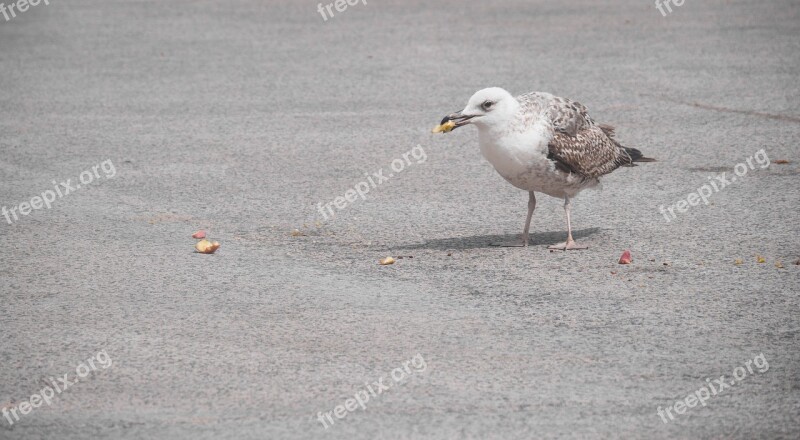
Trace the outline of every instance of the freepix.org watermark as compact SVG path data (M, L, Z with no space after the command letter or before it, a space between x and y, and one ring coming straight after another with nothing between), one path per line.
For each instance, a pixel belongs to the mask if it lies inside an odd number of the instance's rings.
M423 148L419 144L411 150L402 154L402 159L398 158L393 160L390 165L391 173L385 176L383 167L373 174L365 173L366 180L359 182L352 188L346 190L343 196L339 196L324 205L320 201L317 205L319 213L326 221L335 216L333 208L335 206L338 212L344 209L349 205L357 201L359 197L364 201L369 192L404 170L407 166L423 163L427 160L427 156ZM411 157L415 160L413 163Z
M678 7L682 6L685 2L685 0L655 0L655 5L657 9L661 12L662 16L667 17L668 13L673 13L671 5Z
M705 379L706 385L689 394L683 399L678 401L664 409L659 405L657 409L657 414L665 424L674 419L673 410L678 415L685 414L688 408L693 408L700 404L703 406L707 405L706 401L722 393L726 388L731 387L745 379L748 374L753 375L754 373L753 365L755 365L757 373L764 373L769 369L769 365L763 353L761 353L753 359L745 362L746 368L741 366L734 369L732 379L727 380L725 374L714 380L707 378Z
M364 0L335 0L337 1L328 4L323 7L322 3L318 3L318 12L321 14L324 21L327 21L329 16L332 18L334 15L333 11L334 7L340 13L345 11L348 6L354 6L360 2L366 5L368 1ZM326 15L325 11L326 9L329 15Z
M116 174L116 170L111 160L107 160L99 164L94 166L89 170L84 171L80 174L78 179L80 183L72 183L72 179L68 179L64 182L57 184L55 180L51 182L54 186L52 190L49 189L42 192L41 196L34 196L30 200L8 208L5 206L0 207L0 213L9 225L20 219L20 216L27 216L34 210L45 208L50 209L53 202L56 201L56 195L60 199L74 191L80 189L82 185L87 185L102 177L99 172L101 168L107 180L113 178Z
M44 403L51 405L53 398L78 382L100 367L104 370L108 368L112 365L112 360L106 351L102 350L94 356L79 364L76 368L75 373L77 377L73 380L70 380L68 372L59 378L49 378L49 384L36 393L30 396L28 400L21 402L14 407L2 407L2 415L8 422L11 425L20 420L20 415L27 415Z
M708 176L709 182L698 188L696 192L689 193L687 197L676 202L665 209L664 205L659 206L659 210L663 215L666 221L669 222L677 217L675 210L681 213L687 212L689 207L699 205L701 201L706 205L708 205L710 197L715 193L720 191L735 182L737 177L744 177L749 171L755 169L754 161L759 165L760 169L764 169L770 166L770 160L763 148L743 162L736 165L733 169L735 176L729 176L724 172L715 176Z
M398 384L402 382L413 374L423 372L427 369L427 365L422 355L418 353L412 359L404 361L402 366L396 368L391 371L390 376L393 382L384 383L385 376L379 379L371 384L365 383L365 388L355 393L353 398L346 399L344 403L336 406L333 410L325 413L318 412L317 419L326 430L335 423L334 417L337 419L342 419L346 417L349 412L353 412L360 407L362 410L366 410L366 403L384 392L389 390L394 384Z
M28 10L30 6L37 6L41 3L44 3L46 5L50 5L49 0L18 0L15 2L11 2L7 7L4 3L0 3L0 12L4 17L6 22L11 20L11 19L16 17L16 12L24 13Z

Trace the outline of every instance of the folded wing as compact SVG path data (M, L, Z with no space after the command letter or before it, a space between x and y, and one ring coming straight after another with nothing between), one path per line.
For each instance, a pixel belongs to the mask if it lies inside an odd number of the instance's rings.
M633 161L627 150L614 139L614 128L606 125L596 124L589 116L586 108L579 103L562 98L554 98L546 111L546 115L552 124L553 132L553 137L548 146L548 158L554 161L557 168L565 172L572 173L588 179L596 178L609 173L621 166L633 166Z

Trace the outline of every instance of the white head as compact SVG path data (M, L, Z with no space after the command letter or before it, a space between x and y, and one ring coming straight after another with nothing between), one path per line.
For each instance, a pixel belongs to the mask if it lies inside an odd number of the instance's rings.
M455 122L455 128L469 124L474 124L480 129L488 128L507 123L518 110L519 104L515 98L507 91L498 87L492 87L480 90L471 96L466 106L462 111L446 116L442 122L451 121Z

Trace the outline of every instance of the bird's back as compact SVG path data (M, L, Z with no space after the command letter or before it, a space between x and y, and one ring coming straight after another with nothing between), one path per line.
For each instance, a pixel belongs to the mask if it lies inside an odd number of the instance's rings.
M639 150L622 146L614 137L614 129L611 125L598 124L589 116L587 108L578 102L541 92L532 92L518 97L521 114L529 115L522 118L536 117L548 127L551 138L548 145L548 159L554 161L557 169L563 172L576 174L587 179L594 179L611 172L621 166L632 166L634 161L651 161L652 159L644 158Z

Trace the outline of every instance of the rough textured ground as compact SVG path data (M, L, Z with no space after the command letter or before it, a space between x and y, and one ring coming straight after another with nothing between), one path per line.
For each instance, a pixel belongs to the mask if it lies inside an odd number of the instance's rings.
M491 2L368 1L324 21L312 1L50 1L0 25L0 206L15 206L109 159L116 170L13 223L0 222L0 408L14 408L46 385L104 349L112 362L12 424L0 417L1 439L520 438L797 438L800 434L800 290L798 207L800 112L800 4L793 0L688 1L663 18L651 1ZM526 249L492 248L489 242L513 238L522 229L527 195L504 182L480 155L473 127L436 137L428 131L444 114L460 109L475 90L496 84L516 93L540 89L581 101L599 122L615 124L622 143L640 148L660 162L612 173L600 189L577 197L573 211L577 238L592 247L581 253L549 253L545 246L564 239L562 202L542 195L533 221L534 245ZM747 377L665 425L656 413L723 374L726 378L762 352L770 369ZM426 365L326 430L316 418L384 376L418 354ZM660 211L763 149L771 160L668 223ZM418 145L426 154L325 223L316 206L331 201ZM214 256L194 254L191 233L204 227L223 245ZM409 256L386 268L375 263L386 255ZM633 253L633 265L616 264L625 248Z

